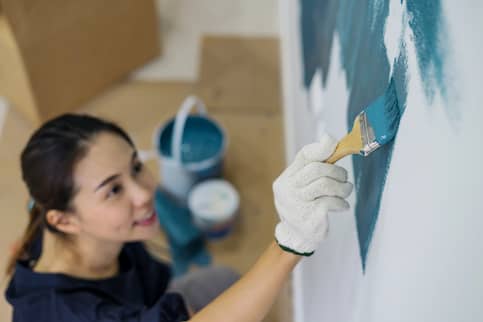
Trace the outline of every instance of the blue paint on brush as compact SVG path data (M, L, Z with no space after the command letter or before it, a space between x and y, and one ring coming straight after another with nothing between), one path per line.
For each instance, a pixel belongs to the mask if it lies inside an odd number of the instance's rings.
M400 113L393 79L391 80L389 85L384 94L380 96L364 110L366 114L370 125L374 131L375 139L381 146L393 139L397 131L400 118Z

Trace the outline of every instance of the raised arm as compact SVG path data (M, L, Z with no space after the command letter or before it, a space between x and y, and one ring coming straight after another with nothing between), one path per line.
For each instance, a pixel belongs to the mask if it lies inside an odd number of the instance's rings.
M192 318L190 321L194 322L207 321L243 322L256 321L261 321L268 312L280 290L290 273L301 257L284 251L274 242L269 246L256 263L240 280Z
M353 185L347 182L347 172L343 168L323 162L331 155L338 143L327 135L319 142L305 146L297 155L295 160L273 183L274 201L280 220L275 229L275 241L271 243L255 264L241 279L209 305L192 317L191 322L257 322L262 320L269 310L285 281L302 256L310 256L327 234L328 229L327 214L330 210L336 211L348 208L348 203L344 200L350 193Z

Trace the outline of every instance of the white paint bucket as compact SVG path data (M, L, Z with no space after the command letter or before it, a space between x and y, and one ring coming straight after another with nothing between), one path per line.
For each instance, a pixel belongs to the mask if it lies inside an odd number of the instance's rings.
M237 215L239 207L239 195L235 188L228 182L222 179L211 179L202 182L196 185L189 194L188 203L189 208L192 214L195 225L199 227L205 234L209 238L215 239L225 237L231 231Z

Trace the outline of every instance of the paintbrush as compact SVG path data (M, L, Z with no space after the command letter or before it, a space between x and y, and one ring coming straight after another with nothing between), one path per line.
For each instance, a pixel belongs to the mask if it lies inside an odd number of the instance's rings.
M376 99L355 118L352 130L343 138L339 142L334 152L326 161L328 163L333 163L346 156L352 154L360 154L364 156L368 155L393 139L397 131L401 114L398 104L397 95L392 78L385 92Z

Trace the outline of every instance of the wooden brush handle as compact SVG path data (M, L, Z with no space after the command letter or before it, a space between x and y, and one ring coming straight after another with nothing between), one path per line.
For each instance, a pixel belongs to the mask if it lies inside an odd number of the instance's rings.
M359 116L355 120L352 130L343 138L339 142L334 152L325 162L332 164L344 157L351 154L359 154L362 148L362 143Z

